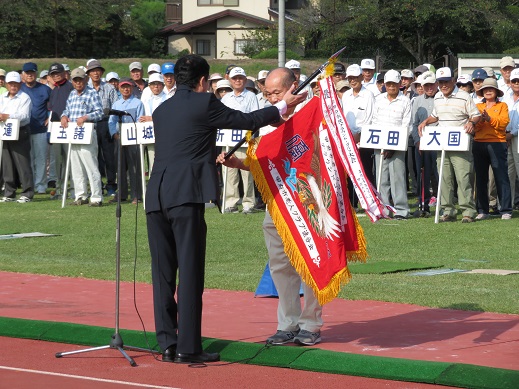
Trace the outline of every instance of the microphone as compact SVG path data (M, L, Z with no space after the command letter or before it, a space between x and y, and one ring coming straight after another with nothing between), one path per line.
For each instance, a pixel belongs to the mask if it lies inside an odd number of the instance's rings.
M112 109L108 111L108 115L125 116L131 116L128 112L124 111L116 110Z

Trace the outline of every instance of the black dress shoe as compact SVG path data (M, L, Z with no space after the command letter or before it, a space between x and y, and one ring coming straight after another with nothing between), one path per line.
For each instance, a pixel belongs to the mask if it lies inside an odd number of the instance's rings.
M175 357L176 353L176 345L175 345L168 347L162 354L162 361L165 362L174 362Z
M176 353L174 360L175 363L198 363L215 362L220 360L220 356L219 353L211 353L203 352L198 354Z

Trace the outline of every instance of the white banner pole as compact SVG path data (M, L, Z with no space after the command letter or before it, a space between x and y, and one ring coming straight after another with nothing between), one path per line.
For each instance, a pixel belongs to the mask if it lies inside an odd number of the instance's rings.
M65 202L67 197L68 187L68 180L70 164L71 154L71 149L72 143L68 143L68 148L66 165L65 176L63 182L62 188L63 192L62 203L62 208L66 207L65 206Z
M377 192L381 193L380 192L381 178L382 173L383 159L384 149L381 149L380 152L380 159L378 168L377 173Z
M442 150L440 165L439 178L438 186L437 199L436 209L435 216L435 224L439 224L439 215L441 200L440 202L441 196L441 188L443 172L443 168L445 156L445 150Z
M222 202L221 213L223 214L225 213L226 195L225 197L226 192L227 180L227 170L228 168L226 166L222 165L223 179L223 185ZM229 146L225 146L226 148L226 154L229 150Z
M145 179L144 162L144 145L139 143L140 155L141 174L142 186L142 187L143 208L145 209L145 203L146 185Z

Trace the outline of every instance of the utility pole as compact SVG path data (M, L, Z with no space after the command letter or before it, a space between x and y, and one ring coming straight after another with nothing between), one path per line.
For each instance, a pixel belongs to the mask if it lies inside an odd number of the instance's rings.
M285 34L285 0L279 0L278 5L279 3L278 16L279 16L278 21L278 66L283 67L286 61L286 57Z

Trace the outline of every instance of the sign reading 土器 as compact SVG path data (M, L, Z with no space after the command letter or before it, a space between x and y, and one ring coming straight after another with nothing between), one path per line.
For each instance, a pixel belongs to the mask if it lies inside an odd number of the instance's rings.
M363 126L361 132L361 137L359 146L362 148L366 148L390 150L398 150L403 151L407 150L407 144L409 136L407 127L382 126L374 125L367 126Z
M92 140L92 135L94 127L94 123L85 123L84 122L82 126L78 126L75 122L69 122L67 128L63 128L60 122L52 122L51 126L51 130L50 143L91 144Z
M471 136L465 132L464 127L453 127L431 126L426 126L423 131L420 141L420 150L441 151L441 150L450 151L470 151L470 144Z

